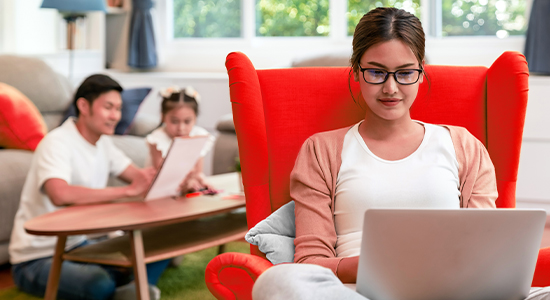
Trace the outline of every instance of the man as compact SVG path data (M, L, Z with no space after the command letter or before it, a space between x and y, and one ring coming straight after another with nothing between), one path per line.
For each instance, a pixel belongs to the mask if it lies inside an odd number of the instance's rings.
M93 75L85 79L74 96L77 118L69 118L59 127L47 134L37 147L22 192L20 205L15 218L9 249L14 281L21 290L40 297L44 296L56 241L56 237L37 236L26 233L23 226L25 222L40 215L58 210L61 206L97 203L143 195L151 182L154 175L153 169L139 169L113 144L108 135L112 135L121 117L122 101L121 97L122 87L115 81L106 75ZM129 271L106 266L63 261L58 296L64 299L135 299L135 286L131 280ZM147 265L149 283L155 284L169 261L162 261ZM68 236L66 250L87 244L85 236ZM131 184L121 187L106 187L110 173ZM160 290L152 284L149 289L152 299L160 299Z

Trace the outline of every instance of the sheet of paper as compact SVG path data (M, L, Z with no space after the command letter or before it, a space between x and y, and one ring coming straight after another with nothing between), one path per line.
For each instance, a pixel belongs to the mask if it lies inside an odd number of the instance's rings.
M200 157L200 153L208 140L208 136L195 136L197 137L175 138L162 165L145 198L145 201L166 197L179 195L179 186L185 178L187 174L191 171Z

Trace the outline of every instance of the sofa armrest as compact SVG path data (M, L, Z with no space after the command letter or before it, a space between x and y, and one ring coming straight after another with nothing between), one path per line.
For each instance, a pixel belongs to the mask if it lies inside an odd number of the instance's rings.
M14 218L18 209L23 186L32 161L33 152L24 150L4 149L0 151L0 242L0 266L8 261L8 255L7 246L9 242L13 226Z
M211 293L218 299L233 299L237 300L246 299L252 299L252 287L258 276L273 265L270 262L263 258L254 255L242 253L228 252L217 256L209 262L206 268L205 275L206 284Z
M533 287L543 287L550 286L550 247L539 249L539 253L537 261L533 279L532 284Z

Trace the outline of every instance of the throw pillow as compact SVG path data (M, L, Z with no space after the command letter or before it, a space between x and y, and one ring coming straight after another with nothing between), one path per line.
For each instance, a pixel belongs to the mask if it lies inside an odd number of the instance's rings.
M4 83L0 83L0 147L11 149L20 149L34 151L38 144L48 131L42 116L37 108L27 97L14 87Z
M259 250L264 253L269 261L274 264L289 262L293 262L295 248L294 244L295 232L295 217L294 212L295 204L293 200L278 209L265 219L249 230L245 237L248 243L258 246Z
M122 101L123 101L121 114L121 118L115 129L115 134L122 135L126 133L133 121L141 104L146 97L150 92L152 88L136 88L132 89L124 89L121 95ZM61 124L70 116L76 116L76 109L72 102L65 114L65 115Z

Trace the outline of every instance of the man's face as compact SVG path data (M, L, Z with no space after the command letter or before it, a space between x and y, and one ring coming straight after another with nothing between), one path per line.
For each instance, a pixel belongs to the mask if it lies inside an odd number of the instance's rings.
M98 135L105 134L110 135L114 134L115 128L121 118L122 99L120 93L116 89L102 94L92 102L91 108L87 101L83 99L85 103L85 109L81 110L79 118L84 118L87 129L92 133Z

